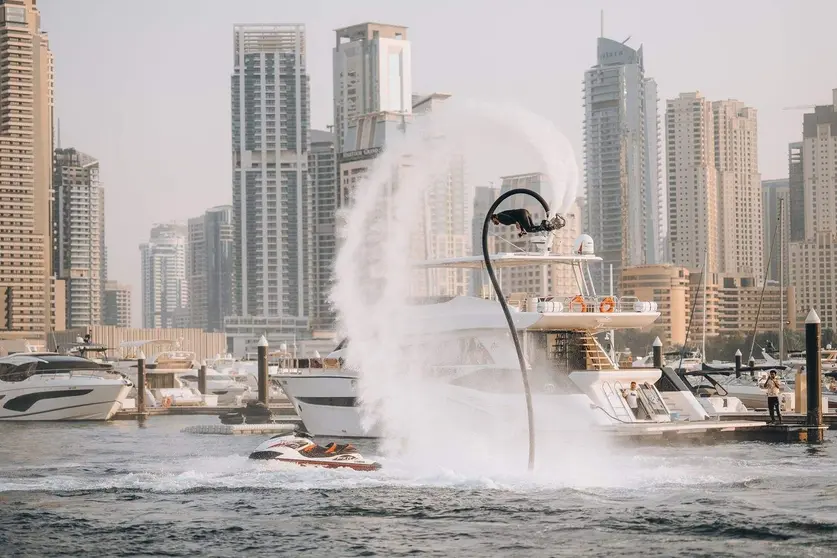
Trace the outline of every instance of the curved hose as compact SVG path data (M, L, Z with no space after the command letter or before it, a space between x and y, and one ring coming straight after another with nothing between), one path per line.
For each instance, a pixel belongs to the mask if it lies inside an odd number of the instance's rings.
M549 213L549 206L542 196L531 190L523 188L516 188L500 195L490 207L485 217L482 233L482 251L488 274L507 321L517 354L524 388L527 410L529 437L529 459L528 466L530 471L534 469L535 451L534 422L531 391L523 353L518 335L508 307L493 269L488 250L488 228L490 220L496 209L505 199L517 194L524 194L535 198L541 205L545 212L545 218Z

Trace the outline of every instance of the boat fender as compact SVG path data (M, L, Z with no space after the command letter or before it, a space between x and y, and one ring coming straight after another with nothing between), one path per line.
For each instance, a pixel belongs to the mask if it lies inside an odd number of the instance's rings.
M555 385L551 383L547 383L544 387L544 391L547 393L554 393L556 388L556 386Z
M171 406L172 402L172 398L171 396L167 396L163 398L162 403L163 408L168 408Z

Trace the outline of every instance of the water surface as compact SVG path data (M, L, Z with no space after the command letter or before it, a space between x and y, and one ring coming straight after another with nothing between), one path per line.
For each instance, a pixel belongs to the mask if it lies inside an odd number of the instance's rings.
M217 422L217 417L154 417L141 429L135 422L0 424L0 556L237 556L242 554L336 556L701 556L837 556L837 448L832 432L827 444L817 447L745 443L708 446L622 448L603 455L601 464L574 461L574 449L567 446L532 476L525 471L457 471L455 458L417 468L382 457L383 470L375 472L334 471L248 461L247 454L266 436L212 436L181 433L185 425ZM362 451L372 457L378 451L374 442L360 442Z

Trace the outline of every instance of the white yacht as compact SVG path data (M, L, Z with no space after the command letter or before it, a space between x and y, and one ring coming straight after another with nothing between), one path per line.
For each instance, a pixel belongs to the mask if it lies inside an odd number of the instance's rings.
M109 420L116 411L120 410L133 385L128 380L112 371L111 367L80 357L41 352L29 352L0 357L0 420Z
M151 356L146 356L146 404L152 407L184 406L205 405L212 406L217 405L217 396L201 394L196 387L191 387L177 376L193 372L198 366L195 353L180 349L178 343L168 340L145 340L139 341L124 342L120 344L121 358L115 364L115 368L136 384L137 380L137 359L141 351Z
M555 255L546 251L491 254L494 268L539 265L567 265L573 268L579 291L565 298L536 296L521 292L507 298L524 349L536 413L545 418L538 422L559 428L577 428L568 415L584 424L617 429L632 428L661 430L683 428L683 420L702 422L710 415L679 377L672 371L633 367L621 369L596 338L596 333L623 328L641 328L650 325L660 316L655 303L630 297L597 296L590 285L587 263L602 260L593 254L592 238L583 234L575 243L573 255ZM518 360L509 336L507 322L497 301L459 295L442 301L414 306L398 320L407 327L412 347L421 349L422 339L429 339L422 354L439 355L433 370L439 396L451 404L482 410L489 414L518 413L524 408ZM385 425L364 423L358 388L359 374L342 368L325 372L284 376L279 380L309 432L317 436L379 437ZM484 265L482 255L424 263L426 267L466 268L479 269ZM638 384L640 411L634 414L621 392L633 382ZM348 346L345 342L328 358L339 359ZM699 428L718 428L720 423L705 421Z
M257 392L254 396L250 386L229 373L207 368L206 381L206 393L203 395L213 395L217 396L217 402L222 405L230 405L239 404L243 401L257 398ZM179 374L175 377L184 383L185 387L195 390L199 389L199 381L198 372L191 370L187 373L183 374Z

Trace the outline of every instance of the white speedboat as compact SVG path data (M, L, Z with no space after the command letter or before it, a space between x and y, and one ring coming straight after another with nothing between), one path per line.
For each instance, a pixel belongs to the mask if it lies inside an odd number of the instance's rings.
M230 405L251 399L252 393L251 387L242 381L239 381L232 375L208 368L206 376L206 393L203 395L213 395L217 396L217 402L222 405ZM177 379L184 383L185 387L195 390L199 390L199 378L198 373L193 370L187 373L177 375Z
M333 442L325 446L320 446L307 438L294 434L290 435L277 435L262 443L248 457L255 460L268 460L295 464L301 466L310 466L330 468L345 468L363 471L370 471L380 469L381 464L364 458L352 444L337 444Z
M588 281L587 263L601 260L593 254L592 240L585 235L576 240L572 255L557 255L546 252L523 252L492 254L494 268L541 265L571 265L580 293L565 298L518 293L507 301L520 336L533 394L533 405L538 424L577 430L580 424L622 429L686 420L708 424L709 413L674 371L641 367L622 368L600 344L595 334L611 330L648 327L660 316L655 303L629 297L597 296ZM431 359L438 355L446 362L430 363L430 375L439 382L435 393L447 403L494 416L525 412L517 357L500 304L496 300L460 296L410 307L398 320L405 327L410 349ZM360 398L358 373L347 368L323 373L281 376L280 381L308 431L318 436L379 437L386 426L366 416ZM479 269L483 264L482 256L425 262L426 267ZM633 380L638 384L640 407L636 412L630 409L623 394ZM351 347L345 341L327 358L340 360Z
M122 405L132 387L128 380L112 371L110 366L103 365L84 358L53 353L20 353L0 358L0 420L108 420Z

